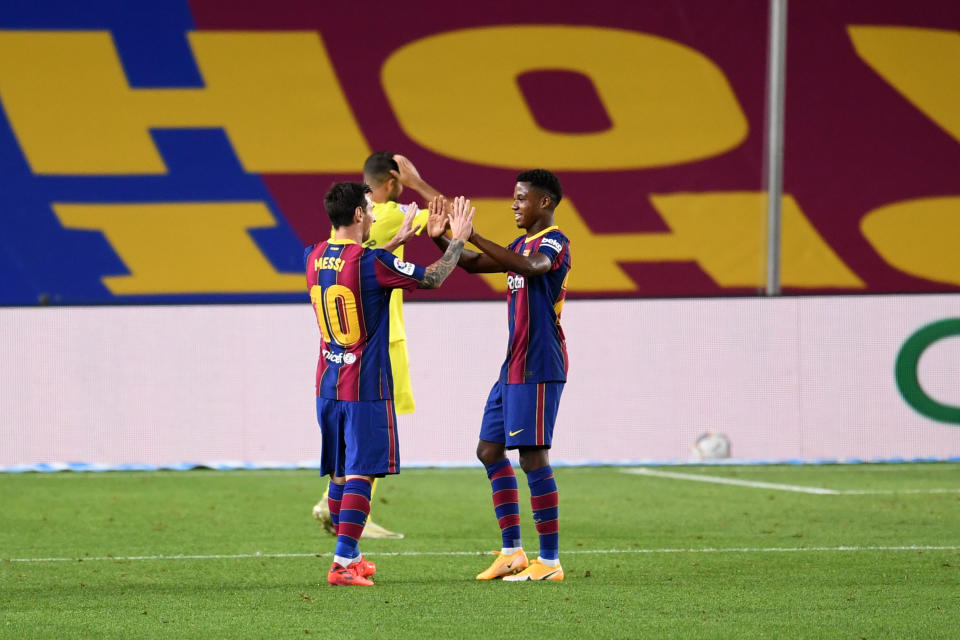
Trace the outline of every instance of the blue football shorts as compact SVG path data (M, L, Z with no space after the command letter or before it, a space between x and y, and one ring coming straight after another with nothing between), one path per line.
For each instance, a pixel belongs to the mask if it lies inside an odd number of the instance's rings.
M485 406L480 433L480 439L491 442L504 443L507 449L515 449L519 447L535 447L550 448L560 399L564 386L564 382L550 382L519 384L505 384L498 380L492 387Z
M316 401L318 423L322 434L321 475L333 473L337 476L354 475L382 476L399 473L400 463L396 415L393 402L389 400L365 401L344 401L318 397Z

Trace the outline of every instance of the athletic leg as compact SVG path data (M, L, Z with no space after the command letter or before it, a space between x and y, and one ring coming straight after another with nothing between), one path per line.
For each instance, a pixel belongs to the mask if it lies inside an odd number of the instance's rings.
M337 543L333 563L328 574L328 582L333 585L373 586L373 582L369 578L376 570L375 565L364 560L359 551L359 541L369 513L369 502L372 476L346 476L339 513L340 521L338 528Z

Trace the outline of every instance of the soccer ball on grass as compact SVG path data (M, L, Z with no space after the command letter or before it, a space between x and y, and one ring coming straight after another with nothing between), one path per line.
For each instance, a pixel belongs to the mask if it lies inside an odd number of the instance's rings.
M722 433L706 432L699 436L696 440L692 448L693 455L696 460L708 460L729 458L731 453L731 443L729 437Z

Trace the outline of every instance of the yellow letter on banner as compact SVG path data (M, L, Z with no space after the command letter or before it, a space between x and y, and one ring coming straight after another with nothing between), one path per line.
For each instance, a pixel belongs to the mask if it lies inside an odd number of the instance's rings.
M411 138L437 153L462 160L496 167L547 166L553 169L622 169L664 166L711 157L736 147L745 137L749 126L722 71L710 60L692 48L658 36L610 28L571 26L503 26L469 29L425 38L399 49L386 62L381 73L384 86L402 127ZM569 134L547 131L537 124L517 84L517 75L534 70L569 70L587 75L594 83L614 126L603 132ZM425 77L465 82L464 90L450 91L449 82L423 82Z
M249 234L249 229L275 226L275 220L264 204L259 202L232 202L228 203L150 204L54 204L54 210L63 225L70 228L102 231L131 273L127 275L103 277L104 284L115 295L282 292L302 292L306 285L304 274L280 274L265 258Z
M859 56L908 100L957 140L960 141L960 32L925 28L886 26L850 26L848 31Z
M0 31L0 80L4 107L32 170L40 174L161 174L167 171L150 137L149 128L224 127L245 169L251 172L354 172L369 151L336 78L322 42L316 32L192 32L188 35L206 87L199 89L131 89L126 80L109 32L27 31Z
M721 287L761 287L765 282L766 261L767 195L762 192L707 192L652 195L651 200L677 238L677 242L686 247L687 260L695 260ZM824 240L806 217L794 197L785 193L782 198L781 283L785 287L808 288L864 288L865 284L843 261Z
M871 211L861 221L862 232L877 251L889 264L906 273L938 282L960 285L960 201L960 197L949 197L927 198L893 203Z
M572 268L567 290L573 292L609 292L638 290L636 284L618 263L669 262L695 262L722 288L762 287L765 276L765 254L766 194L751 192L713 192L651 196L653 203L672 231L666 232L596 234L588 228L572 202L565 199L554 220L571 241ZM864 288L864 283L843 262L815 230L792 197L786 194L783 199L782 284L789 287L808 288ZM522 233L515 225L509 200L473 200L478 212L475 223L484 235L506 244ZM504 274L486 274L485 279L493 289L505 290Z

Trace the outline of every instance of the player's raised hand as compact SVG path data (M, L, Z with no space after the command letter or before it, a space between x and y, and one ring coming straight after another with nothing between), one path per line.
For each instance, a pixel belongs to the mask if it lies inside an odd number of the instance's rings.
M391 174L398 179L403 186L408 187L414 187L422 182L422 178L416 168L410 160L401 154L394 154L393 158L398 164L399 171L391 170Z
M454 238L466 242L471 236L473 232L473 220L476 209L471 206L471 201L463 196L459 196L453 199L452 210L450 214L450 227Z
M419 286L423 288L438 288L457 265L463 252L465 242L473 233L472 222L475 210L470 205L470 201L461 195L454 199L447 215L453 235L450 240L436 236L438 245L445 247L443 256L425 269L424 277ZM442 198L435 197L431 203L431 215L433 216L444 211Z
M403 220L400 228L395 235L383 248L387 250L391 251L404 244L413 237L420 229L422 225L413 226L413 222L419 211L419 207L415 202L407 206Z
M431 238L435 238L444 234L448 228L449 219L446 210L449 206L443 196L435 196L428 204L429 214L426 231Z

